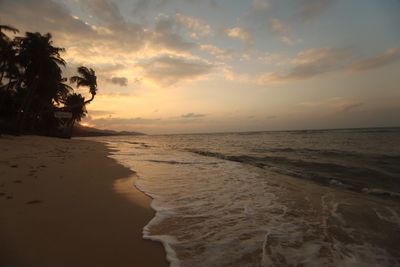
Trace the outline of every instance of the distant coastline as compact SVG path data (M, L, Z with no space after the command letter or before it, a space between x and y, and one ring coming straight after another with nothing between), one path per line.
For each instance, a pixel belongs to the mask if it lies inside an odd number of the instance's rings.
M194 135L225 134L256 134L265 132L266 133L290 132L297 132L301 133L310 132L314 132L337 131L337 132L344 131L389 131L396 130L400 129L400 126L388 126L376 127L370 126L372 127L362 127L340 128L319 128L311 129L313 128L305 129L299 129L277 130L266 130L238 131L204 132L182 133L177 133L155 134L151 135ZM147 134L142 133L146 136Z
M142 135L146 135L143 133L131 131L118 131L103 129L98 129L93 127L89 127L81 125L75 125L72 132L72 136L75 137L91 137L112 136L129 136Z

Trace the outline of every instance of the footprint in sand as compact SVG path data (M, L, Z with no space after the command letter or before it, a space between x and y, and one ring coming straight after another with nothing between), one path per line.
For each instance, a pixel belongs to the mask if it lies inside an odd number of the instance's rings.
M33 201L29 201L24 204L28 204L29 205L42 203L42 201L40 200L31 200Z
M22 183L22 180L15 180L12 182L17 183Z
M12 168L18 168L18 165L16 164L12 165L9 166Z

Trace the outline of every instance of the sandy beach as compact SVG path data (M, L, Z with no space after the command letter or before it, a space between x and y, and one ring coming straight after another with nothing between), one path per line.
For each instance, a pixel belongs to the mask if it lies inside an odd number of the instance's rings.
M17 137L1 136L0 142L0 266L13 267L22 267L105 266L167 266L164 251L161 244L142 239L142 229L154 215L154 211L149 207L150 199L132 186L134 173L107 156L109 151L104 144L84 140L69 140L32 136Z

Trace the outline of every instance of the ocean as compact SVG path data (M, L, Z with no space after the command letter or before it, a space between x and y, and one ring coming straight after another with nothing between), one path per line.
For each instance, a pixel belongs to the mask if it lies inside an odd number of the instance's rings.
M361 266L400 266L400 128L374 128L369 129L320 130L176 135L117 137L105 137L100 139L113 149L112 157L137 173L136 187L153 198L152 207L157 213L143 231L144 238L162 242L171 266Z

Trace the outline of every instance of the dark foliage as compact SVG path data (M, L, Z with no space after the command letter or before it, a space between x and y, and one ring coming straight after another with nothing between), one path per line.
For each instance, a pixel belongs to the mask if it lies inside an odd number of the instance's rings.
M57 135L57 130L61 127L72 127L75 121L80 121L87 113L85 106L93 100L97 90L97 78L93 69L82 66L77 69L78 75L70 78L70 83L76 83L77 87L88 87L91 98L87 100L81 95L74 93L73 88L65 83L69 80L63 77L62 70L67 64L61 55L65 50L64 48L54 47L51 33L45 34L26 32L24 36L15 36L19 30L7 25L0 25L0 133L3 132L19 134L24 133L32 133L49 135L53 134ZM58 112L71 114L71 120L61 119L54 115ZM11 38L9 34L16 37Z

